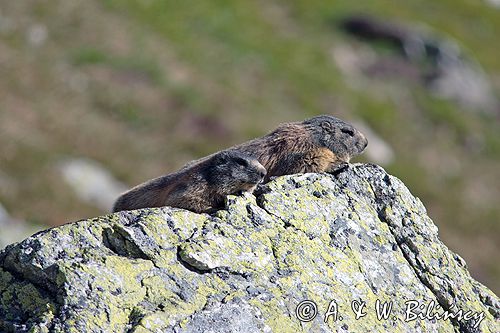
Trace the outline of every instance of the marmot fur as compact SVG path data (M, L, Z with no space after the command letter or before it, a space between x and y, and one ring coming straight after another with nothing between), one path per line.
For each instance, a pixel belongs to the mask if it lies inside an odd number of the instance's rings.
M299 122L284 123L269 134L229 148L223 151L232 152L240 152L257 159L268 170L264 181L268 181L270 177L297 173L318 172L332 172L340 165L349 162L352 157L360 154L368 144L366 137L349 123L329 115L321 115ZM211 155L186 164L185 168L189 168L214 156Z
M177 172L165 175L148 181L135 187L121 195L116 201L113 208L113 212L150 207L168 206L186 209L199 213L212 212L223 207L225 196L232 194L237 194L244 191L252 192L258 183L262 181L266 173L265 169L256 159L237 151L226 151L217 153L190 167L185 167Z

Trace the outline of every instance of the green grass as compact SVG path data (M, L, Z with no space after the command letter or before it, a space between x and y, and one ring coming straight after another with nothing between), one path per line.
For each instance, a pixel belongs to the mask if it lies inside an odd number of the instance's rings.
M141 55L133 55L129 57L120 57L112 55L104 51L93 48L87 48L83 48L72 51L71 60L74 66L97 65L106 65L114 69L118 70L134 72L138 75L142 75L147 79L152 81L156 84L163 84L163 78L159 69L155 62Z
M92 48L82 48L71 52L73 53L72 58L72 63L77 66L87 65L102 64L109 63L110 59L109 55L102 51Z

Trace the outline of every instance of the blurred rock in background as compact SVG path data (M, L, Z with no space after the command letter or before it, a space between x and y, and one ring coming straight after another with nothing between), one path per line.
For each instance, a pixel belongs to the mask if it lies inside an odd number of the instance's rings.
M78 158L64 160L60 162L59 168L65 181L70 185L80 200L91 204L105 211L111 212L113 204L117 197L123 192L127 190L128 187L114 179L112 175L100 165L94 161L88 159Z
M356 15L345 18L339 25L348 33L372 44L375 50L383 48L383 52L371 57L364 57L365 61L354 52L349 56L357 59L356 69L364 71L366 75L373 77L389 78L399 75L413 80L417 79L428 88L430 92L440 97L450 99L469 109L492 113L499 110L499 106L487 77L480 66L473 60L467 58L460 49L456 42L449 39L438 38L422 27L412 29L404 26L389 22L385 19L362 15Z
M38 226L32 225L24 221L17 219L12 218L8 213L4 207L0 203L0 249L3 249L7 245L20 241L28 237L42 228L42 226Z
M352 121L351 123L365 135L368 140L369 144L366 148L364 152L369 160L374 163L378 164L382 166L390 165L395 159L394 152L391 146L383 139L378 135L368 126L364 123L359 121Z
M500 0L485 0L485 2L496 8L500 8Z

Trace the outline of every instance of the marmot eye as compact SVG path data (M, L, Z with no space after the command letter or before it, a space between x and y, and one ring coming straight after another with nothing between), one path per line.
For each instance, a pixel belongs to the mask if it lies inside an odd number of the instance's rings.
M238 165L245 166L245 167L248 166L248 162L246 160L238 158L237 160L236 158L236 162Z
M349 135L350 136L354 136L354 132L353 129L349 128L343 128L342 127L341 132Z

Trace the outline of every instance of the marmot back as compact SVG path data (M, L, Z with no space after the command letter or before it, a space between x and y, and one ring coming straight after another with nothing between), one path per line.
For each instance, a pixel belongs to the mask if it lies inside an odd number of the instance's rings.
M362 153L368 143L366 137L358 130L348 123L335 117L327 115L322 115L300 122L284 123L269 134L229 148L224 151L241 152L257 159L267 169L266 182L272 176L278 176L297 173L318 172L330 172L336 169L339 165L349 162L351 158ZM188 164L186 168L202 162L214 155L211 155Z
M116 201L113 208L113 212L151 207L169 206L186 209L199 213L211 212L223 207L225 196L232 194L237 194L244 191L252 192L258 183L262 181L266 173L265 168L254 158L250 157L243 153L235 151L228 151L215 154L204 160L189 167L185 167L177 172L156 178L139 185L121 195Z

